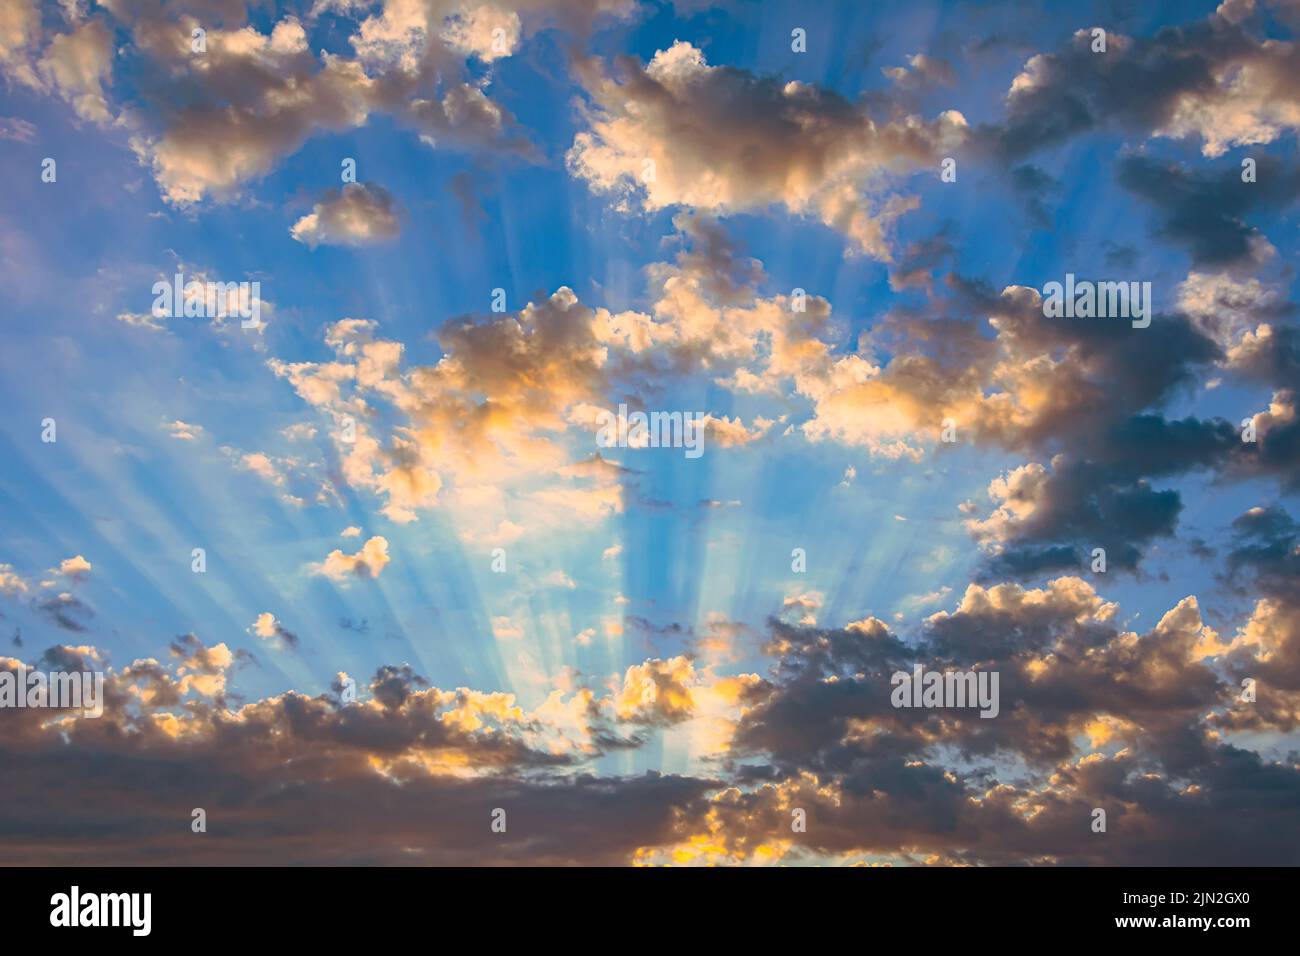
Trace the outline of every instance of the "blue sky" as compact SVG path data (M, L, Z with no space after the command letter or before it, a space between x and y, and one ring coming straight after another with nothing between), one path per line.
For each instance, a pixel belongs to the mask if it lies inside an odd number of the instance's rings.
M625 781L651 770L686 780L769 767L771 782L837 772L825 760L801 768L764 743L756 718L777 707L790 667L781 628L804 636L877 619L908 647L931 649L932 615L972 617L962 595L1055 593L1078 584L1116 608L1110 647L1148 633L1189 595L1197 614L1185 663L1222 691L1255 664L1291 659L1260 637L1262 606L1288 606L1270 571L1240 555L1239 519L1252 509L1294 511L1293 366L1277 331L1290 328L1296 286L1295 62L1289 5L527 3L21 4L0 46L0 272L6 289L0 399L0 566L13 575L1 607L12 657L35 660L46 646L88 648L116 671L148 658L222 675L211 701L182 694L174 709L187 721L290 693L324 701L341 671L366 688L371 674L405 663L427 684L514 695L514 704L544 724L548 703L590 689L626 733L622 745L587 743L560 775L587 771ZM1067 274L1151 282L1157 319L1128 337L1057 330L1010 290L1030 292ZM699 460L677 449L598 449L591 407L693 410L740 429L740 439L711 426ZM177 273L259 282L265 328L187 317L147 321L154 281ZM1068 490L1001 513L990 486L1026 467L1096 473L1092 517L1066 513ZM1272 773L1295 752L1293 717L1226 718L1213 739L1243 741ZM1035 744L938 740L920 759L967 769L987 759L1047 772ZM865 837L815 853L998 859L1018 851ZM1057 729L1088 754L1081 728L1100 722L1159 737L1142 710L1085 705ZM1273 438L1257 456L1211 437L1266 411ZM1247 156L1265 170L1270 199L1237 199L1230 185ZM533 319L567 289L592 326L559 317L551 340ZM338 104L316 84L331 60L359 69ZM357 414L376 445L363 455L337 438L339 415ZM227 664L195 664L174 643L183 635L224 648ZM1147 466L1123 443L1136 416L1153 416ZM828 311L823 325L807 328L787 303L794 288ZM1104 574L1086 564L1096 541L1134 548ZM333 573L326 556L352 561L377 537L388 561ZM366 24L410 30L390 47L366 53ZM654 154L657 183L629 179L617 164ZM804 124L807 146L776 135L772 112ZM643 319L658 344L630 348L619 331ZM1248 251L1205 251L1231 228L1250 236ZM482 46L492 25L516 31L506 54ZM437 31L462 22L474 29L469 53ZM1094 859L1046 835L1044 853L1062 860ZM839 214L862 216L880 239L861 239ZM208 30L209 53L188 50L189 28ZM774 340L802 343L777 372ZM936 440L941 419L958 418L958 442ZM701 300L675 306L667 290L704 289ZM1092 53L1088 30L1106 28L1110 48ZM957 157L957 182L943 182L939 159ZM660 114L652 89L684 98ZM40 181L41 160L57 159L57 182ZM327 379L344 384L336 398L312 397ZM807 52L791 52L791 30L806 29ZM58 442L41 442L42 420L57 421ZM356 160L357 184L339 178L344 158ZM192 548L204 548L208 570L191 571ZM807 551L807 571L792 571L792 548ZM754 676L734 701L726 679ZM505 548L507 572L492 571L493 548ZM752 389L730 381L738 367L753 373ZM1289 676L1273 678L1279 696L1296 692ZM1164 752L1142 757L1174 777ZM506 313L491 310L494 289L504 289ZM1273 337L1243 357L1268 323Z

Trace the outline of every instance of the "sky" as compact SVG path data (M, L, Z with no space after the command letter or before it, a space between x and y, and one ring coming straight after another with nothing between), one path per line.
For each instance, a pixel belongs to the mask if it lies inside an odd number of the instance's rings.
M1295 864L1300 844L1300 340L1294 311L1300 187L1300 6L1293 0L1162 3L846 3L679 0L176 0L9 0L0 13L0 404L0 667L105 673L104 714L0 707L0 863L748 865ZM999 710L893 706L894 675L916 669L999 674ZM699 448L603 442L598 422L620 409L696 416ZM1044 299L1069 280L1132 283L1134 315L1054 316ZM157 299L178 273L182 283L245 283L258 323L222 292L175 310Z

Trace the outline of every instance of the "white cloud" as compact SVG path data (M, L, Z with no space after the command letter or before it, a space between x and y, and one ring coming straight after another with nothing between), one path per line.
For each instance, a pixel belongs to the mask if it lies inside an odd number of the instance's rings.
M338 581L345 581L355 577L364 577L377 578L390 560L388 552L388 541L383 536L375 536L367 540L360 550L354 554L348 555L337 549L329 553L323 562L312 565L313 573Z

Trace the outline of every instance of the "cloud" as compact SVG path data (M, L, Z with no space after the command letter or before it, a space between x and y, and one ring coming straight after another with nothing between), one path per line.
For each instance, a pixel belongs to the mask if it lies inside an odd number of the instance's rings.
M955 82L955 75L950 64L943 59L919 53L907 57L907 66L882 68L882 73L891 80L901 89L912 91L919 91L936 86L952 86Z
M31 801L53 747L69 757L59 772L102 818L87 825L136 835L140 857L161 862L196 853L151 825L160 807L224 785L246 795L238 812L223 819L227 839L198 851L205 861L394 862L417 854L424 862L758 862L764 859L847 861L868 854L898 862L1120 864L1140 861L1179 864L1213 853L1215 859L1283 862L1295 825L1287 797L1296 788L1296 769L1220 740L1212 733L1295 725L1289 702L1251 708L1234 701L1233 674L1243 668L1267 680L1271 694L1298 693L1294 601L1296 523L1282 512L1260 509L1240 518L1237 569L1265 581L1268 594L1231 641L1206 626L1194 596L1180 601L1143 635L1123 629L1118 608L1078 577L1061 577L1039 588L970 585L953 608L926 617L916 641L904 642L872 616L838 629L769 621L770 675L715 675L685 655L632 665L600 694L586 687L557 688L533 711L506 693L432 687L406 665L380 667L355 702L291 692L231 706L228 681L239 658L224 645L206 646L191 633L173 642L169 664L145 659L108 674L104 718L67 720L56 729L22 711L0 711L15 784L0 796L1 807L52 859L73 851L114 857L68 832L59 797ZM890 704L891 673L917 665L998 671L1002 709L995 720L952 709L896 709ZM678 735L706 754L729 754L716 777L608 776L572 772L606 752L645 746L650 734ZM387 810L363 841L339 836L331 824L345 808L378 804ZM790 806L806 809L814 842L788 840ZM1094 806L1108 807L1114 840L1096 840L1086 826ZM508 835L491 835L485 807L507 807ZM51 649L64 664L76 664L97 654L89 648ZM421 810L432 800L453 815L445 831ZM1254 808L1248 822L1224 810L1245 798ZM1013 778L994 772L995 757L1017 761ZM263 614L252 629L274 634L274 616ZM90 766L112 766L115 774L78 777ZM952 750L968 756L960 765L944 761ZM142 774L144 763L167 772Z
M210 699L218 706L224 706L229 673L236 663L243 659L223 643L207 646L192 632L177 638L171 642L169 649L175 673L175 691L179 698L191 694Z
M1295 311L1279 288L1256 277L1238 277L1226 272L1193 272L1178 287L1178 309L1225 352L1230 364L1243 364L1250 347L1242 348L1248 338L1271 335L1273 330L1269 323L1279 322ZM1267 375L1261 374L1256 377L1267 379Z
M556 569L543 577L541 582L544 587L567 589L571 590L577 587L576 582L567 573L560 569Z
M35 141L37 129L33 124L19 117L0 117L0 138L23 143L31 143Z
M189 423L179 420L175 420L163 426L168 429L172 438L184 441L194 441L203 433L204 429L199 425Z
M87 577L92 569L92 564L79 554L63 560L60 564L58 570L63 575L79 580Z
M990 133L1004 157L1017 158L1100 127L1113 126L1148 136L1199 140L1203 155L1216 158L1234 146L1270 143L1300 127L1300 86L1295 79L1296 46L1289 42L1258 38L1220 12L1188 25L1166 26L1152 37L1130 37L1108 31L1105 52L1093 52L1092 29L1078 29L1060 50L1031 56L1007 92L1006 119L979 134Z
M244 454L240 460L243 467L275 485L285 485L285 479L282 473L269 456L261 452Z
M105 714L100 720L74 720L58 730L29 711L3 710L5 752L20 783L0 796L2 812L21 812L21 833L45 847L46 859L87 850L55 823L69 808L30 799L40 790L54 751L67 755L70 767L112 766L112 778L96 772L76 782L103 820L90 826L136 835L143 859L164 860L195 852L146 823L171 801L193 802L196 795L240 791L253 796L222 820L227 836L206 860L410 861L413 853L426 862L627 862L639 846L669 837L673 819L711 785L708 781L656 774L617 777L570 773L608 746L639 747L639 738L616 738L611 720L639 729L685 718L682 681L692 677L685 661L651 661L630 671L617 693L598 698L587 688L553 694L534 712L520 707L512 694L432 687L407 665L379 667L353 704L340 701L341 683L315 698L293 692L234 705L227 684L240 658L223 644L209 646L190 633L174 641L168 662L145 659L107 673ZM316 839L344 806L372 807L379 803L389 808L365 839L334 844ZM476 831L491 839L489 808L506 806L509 828L487 856ZM432 800L447 813L445 829L430 830L425 811ZM0 659L0 668L11 669L20 662Z
M90 619L94 617L94 611L86 604L68 592L62 592L47 598L38 600L35 606L38 611L46 616L60 629L76 633L87 632Z
M1300 166L1286 166L1270 157L1257 158L1257 182L1243 183L1239 167L1220 172L1198 172L1178 163L1157 161L1137 154L1119 160L1116 177L1125 188L1153 205L1162 215L1159 235L1186 247L1197 267L1248 267L1268 260L1275 252L1259 229L1251 226L1242 218L1250 211L1282 209L1300 196Z
M993 576L1009 574L1023 575L1088 567L1096 547L1105 550L1106 568L1134 570L1142 557L1142 547L1158 537L1173 535L1182 506L1176 491L1154 491L1145 480L1125 481L1093 463L1055 459L1050 470L1037 462L1018 467L990 483L988 494L998 504L987 519L966 521L967 529L994 557L988 573Z
M42 82L36 70L33 58L42 34L39 8L34 0L14 0L0 8L0 68L7 77L22 85L40 89Z
M29 588L28 583L22 576L15 572L12 564L0 564L0 593L10 597L27 592Z
M617 720L639 724L667 724L676 723L691 717L695 707L692 686L696 681L693 664L687 657L680 656L667 660L654 659L628 668L623 676L622 683L616 690L612 704Z
M495 93L565 53L583 88L568 170L618 206L672 216L664 252L639 273L568 277L490 313L423 316L430 343L403 338L409 316L336 312L313 343L286 321L266 369L280 391L244 448L219 447L261 507L328 499L338 512L290 514L350 547L287 556L302 571L343 584L381 576L391 557L370 516L428 526L395 542L413 571L458 544L478 581L431 582L404 573L326 613L375 670L356 684L335 665L313 682L309 656L251 675L251 653L184 633L151 657L118 661L126 634L148 635L171 611L113 622L48 567L64 549L23 564L34 544L19 537L0 576L8 635L75 634L36 661L109 674L103 719L0 709L4 861L136 863L651 863L1158 864L1295 862L1299 781L1291 740L1300 723L1300 525L1278 502L1300 475L1299 361L1286 236L1296 170L1261 153L1259 182L1242 185L1237 160L1193 157L1271 140L1279 156L1293 130L1294 50L1278 13L1233 0L1211 19L1140 40L1116 35L1104 59L1074 41L1030 61L1008 95L1004 117L972 132L952 113L925 120L918 104L949 95L970 63L912 55L860 99L718 63L680 42L648 62L586 59L584 26L631 11L622 0L320 0L299 17L249 16L239 0L111 1L62 18L17 1L0 12L0 70L21 95L66 99L73 122L129 137L172 204L236 197L313 137L391 122L435 145L535 155ZM965 235L969 221L911 222L908 177L930 178L947 148L991 146L1035 229L1061 209L1060 254L1130 268L1133 236L1070 236L1079 157L1098 147L1168 250L1142 248L1165 309L1150 324L1048 320L1031 282L1058 258L1015 254L1016 224ZM874 609L854 583L860 555L799 586L743 537L782 538L769 504L821 489L832 532L858 504L913 565ZM716 459L683 484L680 455L596 447L595 414L618 406L703 409ZM309 246L396 238L403 212L379 187L351 186L305 201L295 238ZM851 252L894 261L808 272L808 249L782 256L780 234L758 236L773 270L747 254L716 215L808 218L840 232ZM916 667L998 674L1001 697L996 719L958 708L894 708L891 676ZM503 668L510 681L444 688L374 649L431 618L433 630L481 673ZM114 436L118 464L139 463L138 443L207 442L202 427L153 414L140 433ZM236 639L307 650L258 599ZM248 385L203 350L203 371L175 369L181 394L205 382L229 398ZM201 842L158 819L207 805L223 839ZM139 583L100 580L121 561L96 557L95 586L115 608ZM1123 608L1105 590L1116 573L1142 574L1142 599ZM1061 165L1035 152L1104 129ZM477 155L451 196L498 174ZM1210 506L1246 495L1254 506L1231 522ZM510 546L509 575L489 574L489 549ZM189 52L188 27L209 29L208 54ZM55 566L74 580L92 571L80 554ZM1110 575L1086 573L1094 546L1106 548ZM1096 806L1110 815L1106 840L1087 828ZM954 271L975 260L992 262L988 280ZM489 831L491 808L507 808L509 832ZM103 541L52 526L49 541ZM529 49L530 37L555 24L567 32ZM263 578L287 581L272 547ZM789 828L794 807L808 812L807 834ZM278 606L290 621L322 610ZM958 448L938 439L950 419ZM1245 415L1259 440L1240 440Z
M1243 444L1237 423L1223 418L1166 418L1163 408L1217 365L1244 377L1282 381L1294 364L1294 339L1282 323L1287 308L1264 298L1255 303L1259 314L1233 316L1212 299L1235 295L1221 278L1213 284L1193 273L1181 290L1188 311L1160 314L1141 331L1111 320L1064 322L1044 317L1038 291L1011 285L999 293L953 274L924 310L892 312L858 343L858 349L839 356L820 355L795 378L796 390L814 401L813 415L800 426L809 439L863 447L878 457L919 460L938 448L943 422L950 422L958 444L994 445L1035 458L992 483L993 513L966 523L991 556L985 574L1026 576L1081 567L1093 547L1105 547L1110 566L1133 571L1150 542L1175 533L1183 495L1154 483L1203 470L1222 478L1242 474L1268 475L1285 484L1294 460L1292 400L1286 388L1277 390L1268 410L1255 418L1259 442ZM876 361L877 350L888 353L888 361Z
M816 612L824 603L825 595L818 591L807 591L785 596L782 603L783 612L790 612L796 615L802 625L810 626L816 624Z
M534 150L508 112L487 95L485 77L474 81L466 57L492 54L477 47L481 34L509 14L489 4L457 4L445 33L430 24L431 7L405 0L389 0L380 13L360 21L347 41L353 54L326 51L315 20L286 15L261 27L248 23L242 3L217 13L188 6L116 3L45 44L43 57L39 16L26 1L6 6L5 20L0 21L0 68L20 83L64 96L81 117L106 124L118 113L141 162L151 169L165 201L180 206L237 196L245 183L262 178L316 134L360 129L374 115L389 115L431 145L498 151L528 157ZM135 95L117 108L107 92L115 51L134 80L129 89ZM114 51L112 29L127 30L132 40ZM203 51L191 48L192 30L205 29Z
M111 79L114 49L111 31L99 20L87 20L69 33L56 36L51 40L38 67L42 77L70 103L79 117L101 124L108 124L113 119L103 85Z
M387 539L381 536L373 536L367 540L360 550L350 556L337 549L331 551L322 563L312 565L312 573L327 577L335 581L346 581L352 578L377 578L390 560Z
M262 612L248 629L250 633L264 640L277 642L291 649L298 649L300 642L298 636L284 627L271 612Z
M524 629L509 616L501 615L492 618L491 626L493 637L502 640L517 640L524 637Z
M1237 463L1240 473L1272 476L1277 478L1286 492L1300 491L1300 474L1296 471L1300 463L1300 417L1297 413L1298 400L1296 391L1285 389L1273 393L1267 409L1249 417L1256 434L1256 442L1245 444L1256 454Z
M393 240L401 233L399 216L392 196L381 187L350 183L337 190L330 190L313 208L312 212L299 219L290 230L296 240L314 248L319 245L364 246Z
M296 423L281 430L281 434L286 438L292 441L306 441L315 437L317 433L316 426L310 423Z
M1218 638L1203 623L1195 598L1183 600L1143 636L1116 627L1117 610L1080 579L1066 577L1034 591L1007 584L969 587L955 610L930 616L915 647L899 642L882 622L870 619L845 629L820 629L773 622L768 651L776 657L773 681L754 690L755 700L737 728L738 755L769 756L771 765L752 762L754 787L717 792L705 817L684 823L681 842L659 852L667 854L700 832L716 832L725 855L747 859L755 844L778 832L790 806L802 806L817 824L820 854L885 854L904 861L938 854L931 862L1011 861L1027 853L1052 863L1114 863L1147 859L1192 861L1195 854L1168 846L1162 835L1193 826L1200 853L1212 846L1238 860L1276 858L1262 829L1223 826L1218 815L1247 789L1274 826L1285 826L1285 800L1268 799L1272 787L1295 787L1295 769L1207 737L1208 723L1230 699L1230 685L1204 659ZM1000 717L986 721L968 711L894 709L888 701L891 674L919 662L928 668L968 667L1001 673ZM999 754L1024 760L1028 775L1016 782L946 765L939 754L950 747L976 759ZM1097 842L1083 825L1094 806L1109 807L1111 830L1125 833L1124 841ZM1166 773L1184 781L1177 789L1166 783Z
M811 216L848 236L853 251L888 261L891 257L888 234L897 218L920 204L914 197L874 195L863 186L865 181L934 165L963 141L966 124L961 114L951 110L928 122L913 116L876 123L862 108L825 89L727 67L708 65L701 50L680 39L643 67L628 59L620 60L621 81L608 76L598 62L587 62L581 71L592 103L585 116L587 128L577 134L566 159L571 173L598 192L614 195L622 208L637 206L649 211L679 206L719 215L783 206L793 214Z
M546 526L562 511L588 524L621 512L634 472L604 459L573 462L571 432L590 429L613 391L641 391L706 370L715 382L748 395L741 373L765 382L774 393L811 403L811 415L795 425L812 442L835 441L887 458L920 460L937 442L944 421L954 422L959 440L1033 454L1014 492L1023 514L1010 511L1011 486L993 488L993 512L967 523L990 557L986 574L1027 576L1079 567L1083 556L1102 546L1115 569L1135 571L1148 544L1175 533L1182 495L1152 484L1197 469L1282 475L1289 455L1286 393L1258 423L1267 440L1245 448L1226 419L1165 419L1160 407L1215 363L1248 375L1265 367L1280 378L1292 364L1284 308L1261 303L1254 332L1241 320L1228 338L1207 318L1209 286L1193 272L1182 288L1187 311L1160 315L1144 330L1119 322L1063 322L1046 318L1038 291L1014 284L997 293L980 282L951 274L941 288L926 288L926 309L890 313L851 350L837 350L829 303L819 297L761 296L762 265L739 254L717 222L679 213L676 259L648 267L652 301L648 312L591 309L566 287L516 313L446 321L437 334L445 356L436 366L401 368L402 344L377 338L375 322L345 319L326 332L336 360L322 363L270 363L308 401L358 428L357 441L339 446L348 482L384 497L383 514L404 523L444 501L482 516L476 526L459 531L464 541L501 538L500 530ZM708 415L712 447L751 444L783 420ZM370 432L372 398L408 416L386 438ZM539 487L537 474L554 476Z
M380 336L377 322L349 317L327 328L325 338L335 356L326 362L269 361L270 370L290 383L302 399L335 419L335 434L350 428L355 440L337 443L343 479L382 497L382 514L400 524L416 521L422 511L442 506L474 524L457 530L463 540L498 541L507 530L557 526L569 517L588 524L623 511L625 485L635 480L635 470L598 456L596 445L598 412L694 374L720 375L747 365L751 376L790 378L824 361L832 346L817 337L826 329L830 306L818 296L804 296L796 308L790 296L759 297L754 288L762 268L739 254L716 223L684 214L675 218L681 247L674 260L650 267L651 313L592 308L566 286L513 312L448 318L435 331L443 355L435 365L405 366L405 345ZM756 416L747 425L738 417L708 414L710 446L745 445L770 432L778 420Z

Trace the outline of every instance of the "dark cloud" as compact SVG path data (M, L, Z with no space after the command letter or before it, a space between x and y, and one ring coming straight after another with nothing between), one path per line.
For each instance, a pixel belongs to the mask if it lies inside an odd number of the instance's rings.
M750 758L739 776L755 789L727 791L710 801L728 841L739 847L788 827L790 806L807 810L809 839L794 842L821 853L910 854L915 861L1005 863L1029 860L1076 864L1187 864L1197 858L1172 835L1193 831L1196 852L1219 863L1295 863L1300 776L1289 764L1275 763L1208 736L1206 713L1232 711L1230 685L1200 653L1206 634L1194 601L1184 602L1144 635L1128 635L1115 623L1113 610L1079 579L1062 578L1038 592L1007 585L969 591L957 610L927 620L916 644L904 645L875 620L849 629L800 628L772 621L773 679L741 722L736 743ZM1000 673L1001 713L983 720L972 711L893 709L889 674L917 662L930 669L969 668ZM1091 813L1098 806L1109 814L1107 835L1090 832ZM995 769L1010 760L1029 769L1009 776ZM1269 840L1271 829L1286 835L1284 848ZM1089 735L1099 742L1079 747Z
M110 674L104 718L64 724L57 735L29 712L1 711L0 755L15 781L0 796L5 861L248 863L615 864L685 846L702 833L742 858L758 845L789 838L790 807L807 811L808 833L793 840L792 856L880 854L917 862L1116 864L1186 864L1193 851L1176 835L1190 833L1194 851L1221 863L1295 863L1300 783L1296 770L1210 736L1209 730L1286 726L1277 706L1248 710L1232 700L1232 673L1250 667L1274 694L1297 674L1294 650L1242 646L1223 657L1190 598L1141 635L1126 633L1109 604L1079 578L1061 578L1042 588L972 586L954 610L931 615L907 641L874 617L837 629L769 621L770 675L743 683L740 722L716 779L666 776L601 777L584 771L581 756L533 743L546 728L496 695L434 689L407 664L379 668L356 704L330 696L278 695L230 711L183 675L224 673L233 663L230 653L187 634L173 643L176 674L150 660ZM618 699L644 701L650 688L663 706L627 712L622 733L589 702L596 746L607 752L644 746L651 730L690 715L689 664L679 658L635 667ZM969 669L1000 674L1000 713L988 720L972 710L893 708L890 675L919 663L931 670ZM1259 509L1239 519L1232 567L1293 592L1298 525L1285 513ZM52 648L43 659L72 669L90 662L74 648ZM208 835L188 831L193 806L208 811ZM1096 807L1109 813L1107 835L1090 832ZM506 833L490 830L497 809L506 812ZM339 826L361 815L366 828Z
M949 224L934 235L908 244L898 258L897 265L890 270L890 287L896 291L916 287L928 288L932 286L935 272L942 266L951 261L957 251L953 241L953 227Z
M86 604L71 594L65 592L37 601L35 606L38 611L45 615L60 629L72 632L83 633L88 630L89 621L94 618L94 611Z
M1277 97L1298 98L1300 87L1285 82L1294 53L1288 49L1268 46L1218 15L1193 24L1164 28L1152 37L1130 37L1108 34L1106 52L1094 52L1091 29L1079 29L1061 49L1033 56L1010 91L1006 119L979 132L1005 159L1013 161L1096 128L1108 126L1145 135L1164 130L1183 131L1177 124L1180 107L1200 105L1202 122L1213 127L1213 108L1232 108L1234 91L1220 84L1220 77L1249 64L1255 71L1250 78ZM1215 143L1216 130L1190 125L1186 133L1203 135ZM1244 111L1251 107L1248 99L1237 108ZM1236 95L1241 98L1248 90L1238 88Z
M1014 168L1010 173L1012 186L1024 205L1030 222L1037 228L1044 229L1049 227L1051 219L1046 203L1048 197L1060 191L1061 185L1057 180L1040 167L1027 163Z
M31 860L92 862L369 864L627 863L637 848L669 840L674 824L717 782L654 773L615 778L576 772L575 758L528 742L539 728L500 696L434 689L407 665L380 667L358 703L287 693L230 710L203 685L184 678L224 674L233 661L224 645L206 646L192 634L174 641L172 669L147 659L108 675L104 716L53 729L38 710L0 709L0 756L15 782L0 795L0 856L7 865ZM45 652L42 664L74 671L95 663L75 648L57 647ZM191 808L206 809L209 833L195 836L189 829ZM666 666L675 662L647 662L652 679L671 680ZM492 832L492 814L497 807L506 810L506 833ZM365 828L341 824L365 818ZM636 738L618 745L640 746Z
M1226 561L1228 583L1245 595L1251 588L1258 596L1249 618L1232 643L1227 665L1235 686L1244 688L1247 681L1255 683L1254 700L1215 716L1215 724L1230 730L1293 731L1300 726L1300 525L1283 508L1272 506L1252 509L1232 522L1233 544Z
M1244 220L1246 213L1261 210L1278 211L1300 196L1300 167L1290 166L1265 155L1257 158L1257 181L1243 182L1240 168L1234 165L1223 171L1196 171L1178 162L1163 162L1141 155L1123 157L1117 164L1117 179L1123 187L1153 205L1161 213L1159 235L1187 248L1195 265L1220 268L1249 265L1261 259L1267 246L1261 231Z

